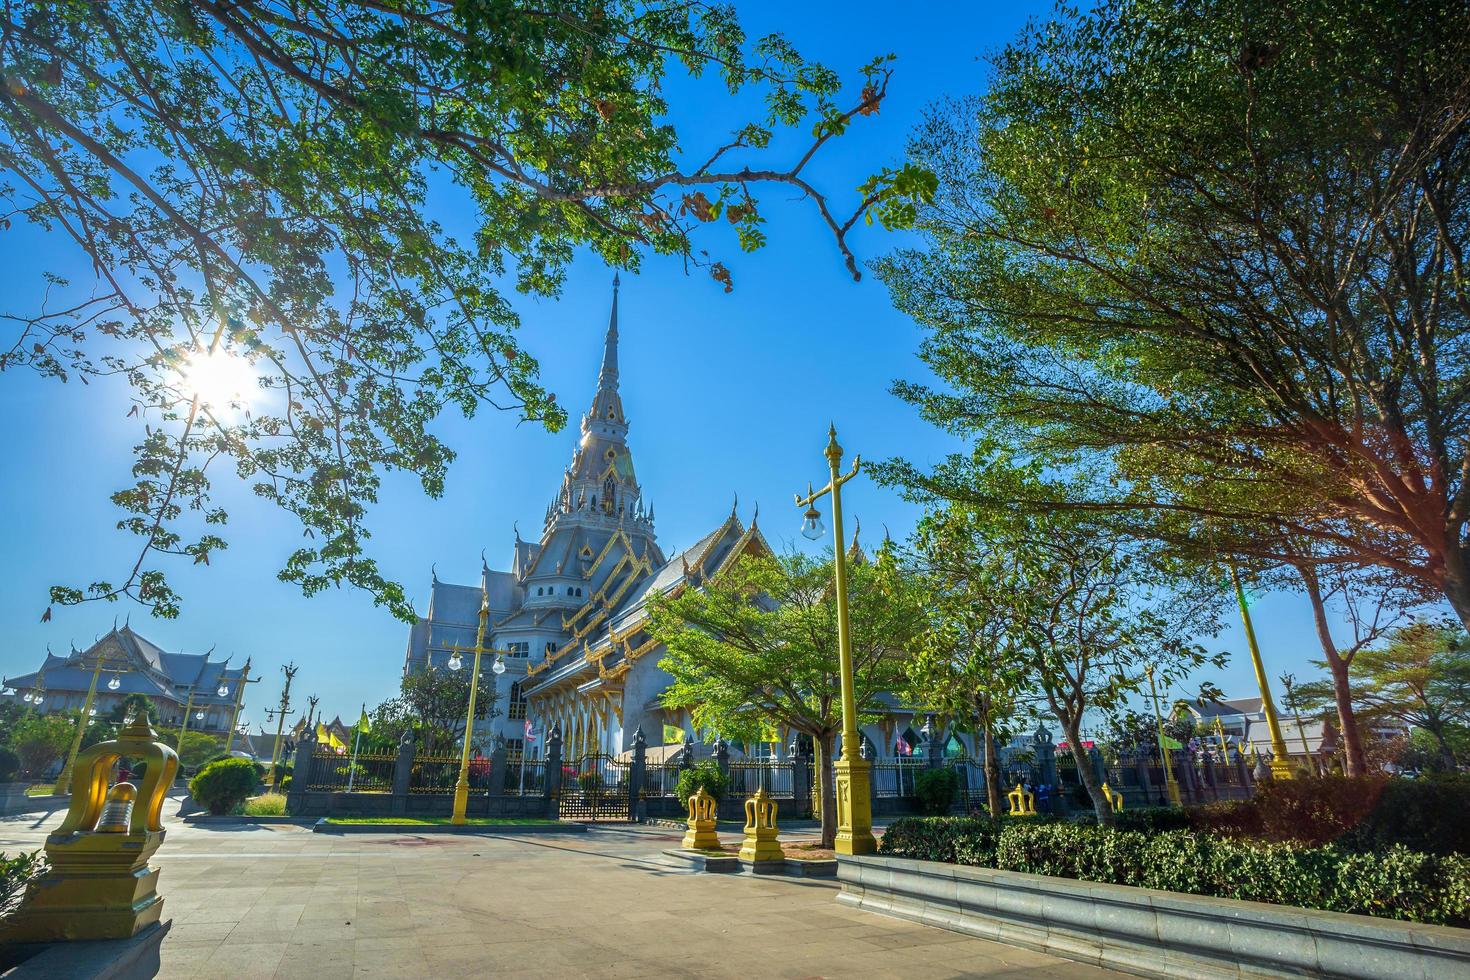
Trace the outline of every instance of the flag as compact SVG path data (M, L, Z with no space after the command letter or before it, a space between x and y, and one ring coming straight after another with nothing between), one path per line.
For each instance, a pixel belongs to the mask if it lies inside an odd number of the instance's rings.
M912 755L912 748L905 739L899 738L895 744L895 750L898 755L904 756L908 756Z
M365 710L365 705L364 703L361 713L357 728L360 733L366 733L370 731L370 722Z
M685 734L682 729L672 725L664 724L663 729L663 744L682 744L685 739Z
M531 719L527 718L524 725L524 741L528 743L536 741Z

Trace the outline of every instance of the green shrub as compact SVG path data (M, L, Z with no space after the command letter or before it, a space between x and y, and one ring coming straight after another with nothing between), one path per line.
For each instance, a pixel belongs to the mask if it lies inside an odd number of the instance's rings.
M1458 926L1470 925L1470 857L1416 852L1397 844L1378 853L1355 853L1336 846L1310 846L1299 843L1258 841L1175 829L1155 832L1115 829L1029 817L997 820L982 818L903 818L890 825L879 846L879 854L982 866L1082 880Z
M701 786L707 794L718 800L723 798L728 786L728 779L720 770L715 760L705 760L686 770L681 771L675 790L679 798L686 803L689 797L695 794Z
M281 778L279 787L277 787L278 791L283 794L289 792L292 781L292 775L288 773Z
M0 745L0 783L12 782L20 767L20 759L16 752L8 747Z
M1150 806L1117 814L1115 828L1154 832L1185 830L1263 841L1323 846L1331 843L1344 850L1372 854L1397 846L1430 854L1470 854L1470 822L1459 816L1470 811L1470 778L1458 774L1412 780L1386 777L1332 777L1263 782L1252 799L1179 808Z
M266 793L246 800L242 808L242 814L256 816L278 816L285 815L286 796L278 793Z
M190 780L189 788L194 800L216 815L227 814L246 800L254 790L257 784L256 767L248 759L220 759L206 765Z
M915 793L924 812L933 815L947 814L958 797L959 785L959 775L956 770L950 767L919 770L915 776Z
M48 867L43 851L37 850L27 853L20 853L11 857L0 851L0 920L18 908L24 897L28 885L45 873Z
M902 817L889 824L879 843L879 853L889 856L938 861L975 866L994 866L997 843L1002 829L1014 820L1042 823L1056 822L1054 817L1039 814L1033 817L996 819L984 814L964 817Z

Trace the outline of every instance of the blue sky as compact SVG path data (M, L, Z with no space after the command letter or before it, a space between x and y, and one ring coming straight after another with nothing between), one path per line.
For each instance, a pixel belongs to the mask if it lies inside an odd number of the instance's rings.
M872 460L901 454L924 464L956 448L886 392L892 379L922 377L916 327L893 310L881 283L852 283L812 208L780 189L764 196L771 244L757 255L741 255L719 229L703 244L729 265L737 288L730 294L671 260L650 259L638 275L623 274L621 321L622 392L644 496L657 509L659 538L667 552L691 543L726 517L737 493L742 520L760 504L760 525L772 542L801 542L791 493L823 477L826 423L836 421L843 446ZM127 481L132 447L142 435L121 386L63 384L12 371L0 377L0 431L4 438L0 555L0 673L33 671L48 644L57 652L89 643L118 617L166 648L252 658L266 680L248 694L245 715L253 724L278 697L282 662L299 663L295 695L320 694L324 711L347 718L395 693L408 629L354 590L305 598L274 576L300 537L300 527L226 478L218 479L219 500L231 513L230 548L206 567L168 567L185 603L179 620L156 620L125 604L58 608L51 623L39 624L49 586L123 577L137 555L133 537L113 529L119 514L106 498ZM389 479L374 517L373 554L424 608L433 563L446 581L476 581L482 547L493 568L509 565L513 522L533 538L572 451L577 417L592 395L613 273L585 255L575 263L559 301L518 299L525 323L522 341L541 358L544 379L574 416L569 430L554 435L486 411L470 422L446 414L438 430L460 454L442 499L427 500L411 481ZM979 60L1047 7L1039 4L931 3L896 17L891 3L740 3L748 33L783 32L807 55L848 73L878 53L899 55L889 97L877 119L864 119L813 163L811 178L838 198L875 169L901 160L904 137L928 103L981 89L986 69ZM5 312L24 310L39 299L38 272L51 269L84 281L87 269L58 237L19 226L0 237ZM1272 594L1256 601L1257 627L1270 674L1313 672L1306 662L1320 655L1304 599ZM743 118L709 83L680 83L669 89L686 151L696 157ZM908 534L918 514L893 494L864 481L850 484L845 509L861 520L865 539ZM1212 678L1232 696L1251 696L1256 689L1239 628L1233 625L1206 646L1233 652L1231 664ZM892 235L864 228L852 240L861 259L877 256L899 243ZM453 231L467 228L450 200L435 215Z

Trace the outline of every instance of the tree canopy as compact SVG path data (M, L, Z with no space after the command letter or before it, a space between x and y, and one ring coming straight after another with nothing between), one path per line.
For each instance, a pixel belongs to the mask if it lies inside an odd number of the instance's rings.
M900 383L896 390L934 423L977 441L992 440L1086 488L1074 494L1042 481L1022 488L972 485L962 457L929 471L900 466L899 478L953 500L1106 513L1131 532L1272 565L1301 556L1291 541L1310 540L1312 562L1390 568L1443 596L1470 623L1470 370L1465 258L1470 214L1470 9L1452 0L1406 4L1393 0L1205 0L1110 0L1031 25L996 57L985 94L936 106L912 138L912 159L939 175L940 192L918 215L925 242L879 263L896 303L928 330L921 354L943 384Z
M471 667L467 665L458 672L441 668L424 669L403 675L398 696L386 700L370 712L371 739L382 748L396 745L404 732L413 732L422 754L433 755L457 752L462 746L469 703ZM475 719L481 721L499 716L496 676L491 671L491 658L481 659L481 675L476 694Z
M795 554L746 556L698 586L651 601L651 634L667 648L660 665L673 679L659 699L667 707L689 709L699 727L754 738L764 726L779 726L811 737L816 745L822 795L823 839L829 847L835 832L835 814L828 771L842 719L832 558ZM910 582L885 551L874 561L848 559L848 595L856 706L860 717L876 715L880 709L879 695L901 688L903 659L921 626L921 610Z
M880 111L891 70L882 57L856 71L851 89L780 36L747 39L730 6L689 0L558 0L530 7L507 0L308 0L59 2L20 0L0 12L0 234L22 220L73 246L90 273L74 283L53 275L41 308L5 312L0 368L26 368L61 381L119 377L129 384L140 431L132 482L112 496L141 550L120 577L52 588L53 603L134 598L162 617L178 615L180 598L165 575L168 555L205 565L224 547L228 513L212 501L211 484L227 465L259 495L297 516L307 537L279 573L309 594L345 583L364 589L405 619L413 614L400 586L384 577L368 551L368 516L385 472L411 472L430 496L440 494L453 453L432 428L443 410L500 409L555 430L567 419L520 340L510 291L555 295L578 248L630 269L649 253L677 255L731 289L730 268L696 244L696 228L723 219L734 231L729 246L752 250L764 243L762 188L794 191L812 207L856 278L848 236L859 217L902 226L933 183L913 167L882 169L840 203L809 181L809 161L857 119ZM708 148L682 146L665 91L671 76L708 73L728 92L754 96L698 108L732 113L729 138ZM460 241L429 215L439 195L472 219L469 239Z

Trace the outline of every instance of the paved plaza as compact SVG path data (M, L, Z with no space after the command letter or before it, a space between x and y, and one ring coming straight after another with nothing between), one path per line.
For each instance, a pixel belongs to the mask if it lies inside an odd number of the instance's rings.
M699 874L664 864L661 851L678 845L677 831L642 827L596 827L584 835L510 837L391 834L324 835L299 826L228 825L204 828L170 819L168 839L156 858L166 913L174 925L162 948L163 978L258 978L435 977L904 977L1107 977L1115 974L1041 954L838 906L833 883ZM0 819L0 850L36 847L62 817L60 812Z

